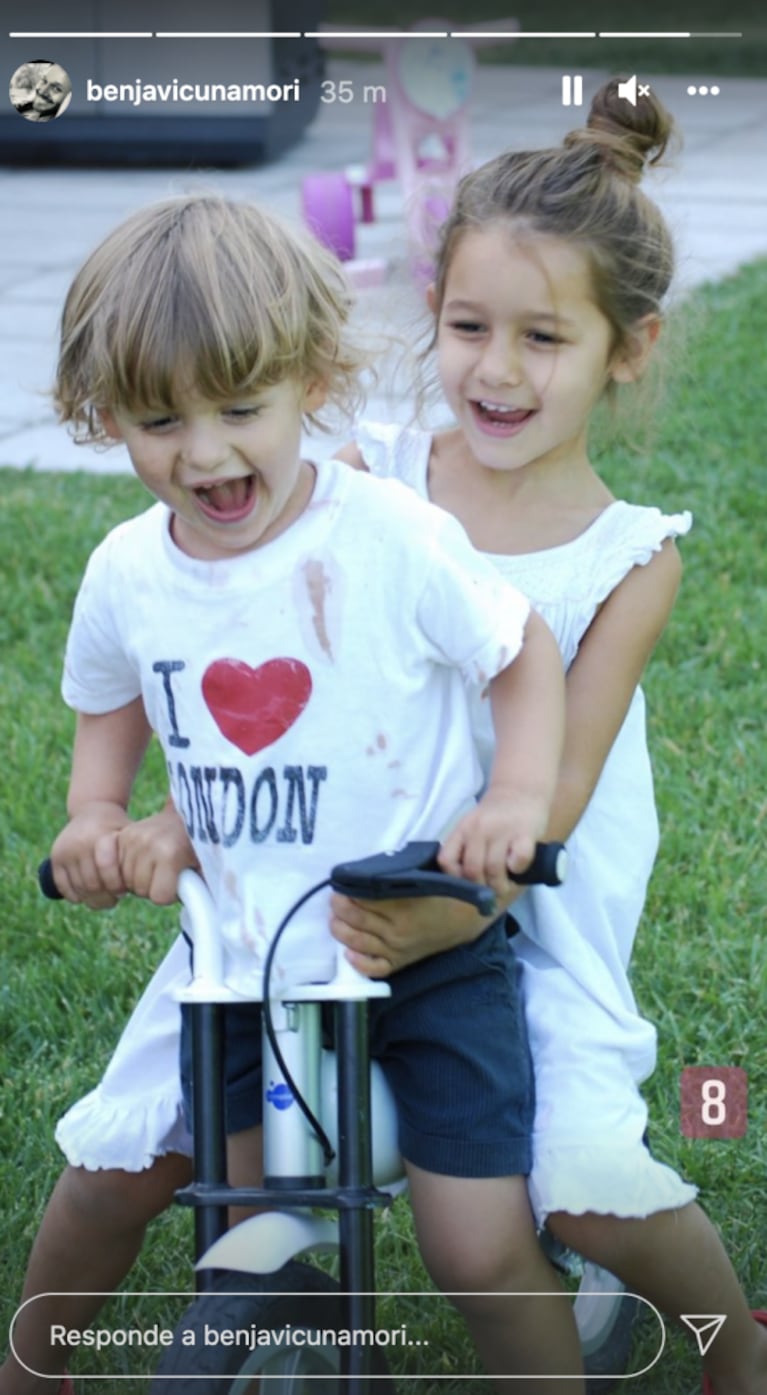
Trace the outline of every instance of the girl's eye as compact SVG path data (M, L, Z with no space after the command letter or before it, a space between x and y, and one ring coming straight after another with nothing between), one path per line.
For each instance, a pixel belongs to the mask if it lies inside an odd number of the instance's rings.
M543 346L549 346L558 345L563 342L561 338L549 332L532 329L528 331L528 339L535 344Z
M450 321L450 328L456 332L469 335L473 335L481 332L486 328L482 322L467 320Z

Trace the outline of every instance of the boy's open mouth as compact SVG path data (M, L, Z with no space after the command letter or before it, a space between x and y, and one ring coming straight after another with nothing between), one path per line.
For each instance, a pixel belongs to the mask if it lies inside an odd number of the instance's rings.
M208 517L218 522L229 523L239 521L247 516L254 504L256 495L255 477L251 474L226 480L197 488L193 491L201 511Z

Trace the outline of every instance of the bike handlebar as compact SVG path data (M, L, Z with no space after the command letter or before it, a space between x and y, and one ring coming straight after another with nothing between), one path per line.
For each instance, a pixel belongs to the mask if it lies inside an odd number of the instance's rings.
M396 853L377 855L335 867L331 873L332 888L354 898L368 900L441 896L468 902L484 915L492 914L495 906L495 896L490 888L467 879L448 875L442 871L437 860L440 849L439 842L412 842ZM523 873L510 875L512 881L523 885L538 884L557 886L564 880L566 868L566 851L561 843L537 843L533 861Z
M39 888L45 898L52 900L59 900L64 899L54 880L51 859L47 857L39 866L37 872Z
M494 893L487 887L467 879L450 876L440 870L437 858L440 848L439 842L411 842L398 852L380 854L335 866L331 872L330 882L333 889L356 899L377 900L438 896L465 901L474 905L483 916L492 914L495 903ZM540 884L557 887L564 880L566 869L566 850L561 842L537 843L533 861L523 873L511 875L511 880L522 885ZM64 899L55 882L50 858L46 858L38 867L38 882L42 894L51 901Z

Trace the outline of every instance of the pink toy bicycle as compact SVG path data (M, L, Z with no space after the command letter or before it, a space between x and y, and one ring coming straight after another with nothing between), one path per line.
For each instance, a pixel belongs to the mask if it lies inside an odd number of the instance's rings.
M356 224L374 222L374 186L381 181L399 178L404 200L411 271L419 284L430 281L438 231L449 210L457 182L470 166L469 107L475 67L474 46L498 42L500 35L511 36L518 28L516 20L495 20L462 31L444 20L421 20L408 35L384 28L357 31L353 38L326 33L319 42L327 48L383 52L386 84L366 86L364 96L373 103L372 157L368 165L348 167L344 172L310 175L302 184L303 216L318 238L345 263L352 281L359 286L379 284L387 273L385 260L356 260ZM322 85L322 102L350 102L354 95L352 82L327 80Z

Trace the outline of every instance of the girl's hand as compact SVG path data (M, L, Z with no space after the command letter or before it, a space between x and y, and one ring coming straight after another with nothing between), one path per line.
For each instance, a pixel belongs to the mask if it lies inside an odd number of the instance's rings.
M516 791L492 784L476 807L462 818L443 843L438 859L440 867L447 873L489 885L503 903L509 903L513 888L508 873L522 873L533 860L536 842L545 835L548 810L544 798L520 796Z
M127 889L123 880L118 849L118 834L129 820L125 809L117 804L105 801L89 803L77 812L55 840L51 853L51 862L54 879L62 896L71 902L84 904L94 910L112 909Z
M403 899L375 902L357 901L335 893L331 899L331 933L347 949L346 957L358 971L374 979L382 978L422 959L476 939L490 922L467 904L443 898Z
M126 823L117 836L119 862L123 881L127 890L158 905L169 905L176 901L178 875L186 868L197 869L199 865L182 820L169 800L163 810L144 819Z

